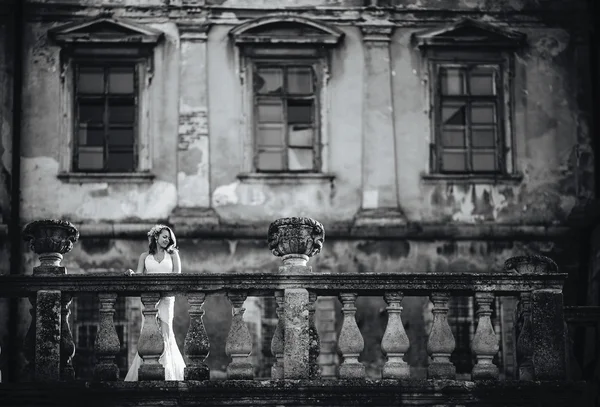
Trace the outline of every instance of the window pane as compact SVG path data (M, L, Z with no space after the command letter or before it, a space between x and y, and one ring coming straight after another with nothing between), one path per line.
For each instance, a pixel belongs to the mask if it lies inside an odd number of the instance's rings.
M442 123L445 125L465 125L465 105L458 105L454 104L444 103L442 107Z
M303 126L292 125L288 127L289 141L289 146L308 147L312 147L313 143L313 128L307 128Z
M100 104L79 104L79 123L89 123L102 124L103 120L104 106Z
M491 148L495 147L495 133L494 129L481 129L473 128L472 130L471 143L473 147Z
M257 137L257 144L260 146L268 146L283 147L284 143L284 134L282 126L272 126L274 125L267 126L263 125L259 127Z
M443 130L442 135L442 142L443 146L448 147L464 147L465 143L464 130Z
M132 105L109 105L109 123L123 123L132 124L135 119L135 107Z
M114 67L110 69L109 78L109 92L116 94L134 94L134 71L133 67Z
M259 68L254 76L254 88L256 93L265 94L280 93L282 89L283 85L283 76L282 69L278 68Z
M495 122L495 118L494 107L493 105L473 105L471 108L471 122L474 123L490 123L490 124Z
M274 101L262 101L258 102L258 121L262 123L268 122L281 123L283 122L283 104L281 100Z
M495 162L495 153L491 152L492 153L484 152L486 153L480 152L473 152L472 159L473 171L493 171L496 169Z
M466 153L462 152L443 152L442 157L442 171L466 171Z
M290 67L287 71L287 89L288 93L293 94L311 94L313 91L313 86L312 69L309 67Z
M134 146L134 132L132 128L129 129L111 129L109 133L109 145L114 146Z
M84 125L80 126L79 133L79 144L83 146L104 146L104 130L102 129L87 128L84 123Z
M258 170L283 170L283 156L281 151L275 151L277 152L269 151L263 151L258 153Z
M288 148L288 163L290 171L311 170L313 169L313 150L304 148Z
M107 163L107 169L110 171L130 171L134 170L134 156L133 151L109 151Z
M443 95L460 95L464 94L464 72L459 69L449 68L445 68L441 70L440 81L441 79L441 90Z
M495 75L495 71L490 68L475 68L470 73L470 79L469 83L470 87L470 95L494 95L495 93L494 79Z
M300 123L303 124L312 124L312 101L288 101L288 108L287 112L288 116L288 124Z
M93 67L79 67L79 76L77 84L77 89L78 93L104 93L104 73L103 68Z
M103 161L103 147L92 147L80 146L78 149L78 168L81 170L100 170L104 168Z

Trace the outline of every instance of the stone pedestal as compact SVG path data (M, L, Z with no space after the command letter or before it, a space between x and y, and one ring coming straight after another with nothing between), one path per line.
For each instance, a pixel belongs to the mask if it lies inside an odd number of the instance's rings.
M61 335L61 292L53 290L43 290L37 292L36 307L36 331L35 354L35 381L43 382L60 381L60 357Z
M310 343L309 326L309 295L307 290L303 289L286 289L284 296L284 325L285 329L284 336L284 379L308 379L310 367L309 360Z

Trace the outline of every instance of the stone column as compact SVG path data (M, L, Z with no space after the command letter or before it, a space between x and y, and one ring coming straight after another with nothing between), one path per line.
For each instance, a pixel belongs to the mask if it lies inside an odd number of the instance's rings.
M397 149L395 135L390 45L394 25L382 20L378 25L365 25L361 26L363 37L365 56L365 70L363 123L363 159L362 202L361 209L355 220L355 225L376 225L405 224L405 217L399 206L397 179L397 165L396 161Z
M472 350L477 359L477 363L473 368L472 375L473 379L497 379L499 376L499 371L497 366L493 364L492 360L498 352L499 348L498 340L493 328L490 317L492 313L491 305L495 298L494 293L483 292L479 292L474 295L477 303L477 326L472 345Z
M177 22L180 35L180 55L179 126L177 160L177 184L178 202L170 221L176 229L193 228L195 224L206 225L218 225L218 218L216 212L211 207L209 174L210 156L208 126L207 43L208 31L211 26L203 22L191 21Z
M566 376L566 333L563 305L562 285L558 287L554 287L545 289L535 290L529 293L522 293L522 325L517 344L517 350L520 361L519 370L521 380L564 380ZM512 270L524 275L542 275L555 274L557 283L564 280L565 275L559 275L556 263L548 257L536 255L531 256L519 256L508 259L505 263L505 270Z
M119 369L115 362L115 358L120 350L120 344L114 323L115 304L117 297L117 293L99 293L98 296L100 309L99 310L100 318L98 330L94 346L97 360L97 363L94 369L94 379L98 381L114 381L118 380L119 374Z
M320 349L320 340L315 321L315 314L316 304L318 297L315 291L309 291L309 301L308 305L309 315L309 342L310 340L309 349L309 378L314 380L320 378L320 367L318 360Z
M143 293L141 296L141 301L143 305L143 327L138 342L138 353L143 361L142 365L138 368L138 377L140 381L147 380L165 380L165 368L160 364L159 359L164 350L164 342L157 319L157 310L156 305L160 298L160 293Z
M516 344L519 379L525 381L529 381L534 380L535 377L532 358L533 353L532 342L531 309L531 292L521 292L519 307L517 311L517 321L515 325L519 330Z
M401 317L403 293L399 292L386 292L384 298L387 304L388 320L386 329L381 344L382 350L387 357L387 361L384 365L382 375L384 379L391 378L397 379L410 377L410 366L402 359L409 348L409 339L405 331Z
M35 320L31 320L35 327L35 348L33 360L34 364L34 381L58 381L61 377L61 310L62 292L55 290L42 290L37 292L37 297L32 303L35 307ZM72 250L74 243L79 239L79 232L69 221L47 219L28 223L23 230L23 239L28 242L31 249L38 255L40 262L33 270L33 275L46 275L57 276L67 274L67 269L60 264L64 254Z
M63 293L61 303L61 380L75 380L75 372L73 367L72 360L76 350L69 324L70 306L72 299L72 295L67 293Z
M349 293L345 292L340 294L340 300L342 304L343 321L338 344L339 349L342 354L343 360L339 370L339 376L344 379L357 378L364 378L366 373L365 366L357 360L364 348L364 340L356 322L355 316L356 312L355 302L357 297L357 293Z
M37 292L36 307L36 334L35 357L35 381L41 382L60 381L60 368L61 300L61 291L53 290L42 290Z
M312 273L312 268L307 265L309 258L319 253L322 248L324 237L324 229L322 224L311 218L292 217L279 219L271 223L268 232L268 247L275 256L282 257L283 265L279 267L279 274L297 274ZM311 351L310 300L308 291L303 288L291 288L284 291L284 329L283 370L285 379L307 379L311 377ZM313 377L315 371L313 367Z
M276 359L276 360L271 369L271 379L284 379L284 338L285 328L284 295L284 291L277 291L274 293L277 305L276 311L278 318L276 329L272 338L271 349L272 354Z
M254 375L253 364L248 360L253 348L252 337L247 326L243 319L244 310L243 305L247 297L246 292L229 292L227 295L232 305L232 320L229 333L226 342L225 352L232 359L227 368L227 379L253 379Z
M210 344L202 318L204 314L203 305L205 300L206 294L202 293L193 293L191 292L187 294L188 302L190 306L189 310L190 322L184 345L184 352L190 361L186 367L184 373L185 380L210 380L210 370L204 361L208 357L210 349Z
M456 375L456 368L450 360L451 355L454 350L456 345L455 340L447 319L450 294L447 292L433 292L430 297L433 307L433 323L427 345L427 350L433 361L428 367L428 377L434 379L454 379Z

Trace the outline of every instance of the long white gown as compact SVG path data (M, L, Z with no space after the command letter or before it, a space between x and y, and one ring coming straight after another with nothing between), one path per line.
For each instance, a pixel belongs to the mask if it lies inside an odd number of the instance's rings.
M174 306L175 296L161 297L156 306L158 310L157 317L164 344L164 349L163 353L159 359L160 364L165 368L165 380L184 380L184 369L186 365L177 345L173 329ZM166 251L165 256L161 262L157 261L151 253L145 259L146 272L149 274L158 273L171 273L173 269L173 265L171 257ZM124 380L127 381L138 381L138 370L142 363L141 357L137 353L128 372ZM144 320L142 316L142 328L143 330ZM161 320L165 324L160 324Z

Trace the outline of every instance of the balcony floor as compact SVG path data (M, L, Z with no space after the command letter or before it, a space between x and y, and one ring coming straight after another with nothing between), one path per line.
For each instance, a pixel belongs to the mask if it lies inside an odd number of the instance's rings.
M0 383L0 406L7 407L17 406L106 407L137 406L359 406L512 406L581 406L578 401L584 392L585 382L554 382L482 381L478 382L447 380L285 380L252 380L224 380L220 381L150 382L84 382L80 381L53 383Z

